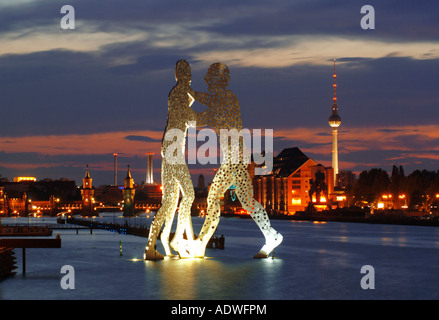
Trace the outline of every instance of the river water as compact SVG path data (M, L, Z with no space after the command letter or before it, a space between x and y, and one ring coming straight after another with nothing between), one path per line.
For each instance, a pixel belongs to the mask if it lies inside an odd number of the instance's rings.
M0 282L0 299L26 299L37 300L68 299L83 300L87 299L208 300L233 299L248 300L353 299L439 299L439 227L407 226L332 222L323 223L272 220L272 225L284 235L284 242L275 250L274 258L252 259L263 244L263 236L252 219L222 218L216 234L225 236L225 249L207 249L205 259L168 259L156 262L142 260L146 238L94 229L92 234L87 230L55 230L53 237L59 232L62 240L62 248L50 249L26 249L26 275L22 274L22 249L15 249L18 269L16 275ZM64 265L72 265L74 273L69 272L75 289L62 289L61 283L65 274L60 272ZM56 222L50 218L12 219L3 219L3 223L26 222L39 223ZM194 232L199 232L204 218L193 218ZM151 223L152 218L129 219L130 224ZM374 289L363 289L364 278ZM372 266L367 272L361 272L361 268L366 265ZM109 217L116 222L124 218ZM163 252L160 242L158 243L159 250ZM120 253L120 243L122 247L122 257Z

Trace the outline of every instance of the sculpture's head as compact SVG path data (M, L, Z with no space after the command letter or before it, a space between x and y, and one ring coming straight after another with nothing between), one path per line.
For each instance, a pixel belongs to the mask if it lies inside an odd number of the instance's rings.
M191 69L189 63L184 59L180 59L182 60L177 61L175 69L175 77L178 83L179 82L190 83L191 81Z
M210 92L215 92L220 89L224 89L227 87L230 80L230 75L229 68L224 64L219 62L214 64L210 65L206 75L204 79L207 84L208 84L208 88Z

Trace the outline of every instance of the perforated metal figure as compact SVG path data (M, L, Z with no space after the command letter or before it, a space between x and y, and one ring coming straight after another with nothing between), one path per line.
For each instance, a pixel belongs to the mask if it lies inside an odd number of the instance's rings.
M175 75L177 83L171 91L168 98L168 116L167 123L162 141L161 153L162 157L161 173L161 177L163 189L162 204L151 225L147 244L144 255L144 259L149 260L157 260L165 257L156 250L157 238L164 222L165 225L161 234L160 239L165 250L166 256L173 256L169 244L169 237L173 220L178 204L180 190L182 194L182 198L180 202L177 227L174 237L171 242L172 248L178 252L181 257L188 257L188 252L184 249L182 239L185 232L189 240L194 239L191 218L191 207L195 196L193 185L187 165L184 159L185 141L187 129L191 122L195 124L196 118L196 113L191 107L194 99L190 96L191 70L189 64L184 60L179 60L176 65Z
M251 177L247 169L248 165L244 161L243 157L244 151L244 143L241 135L233 144L233 139L225 141L221 134L221 129L242 131L242 124L240 106L237 97L227 87L230 79L229 68L224 63L215 63L210 66L204 79L208 86L209 93L194 92L195 100L207 106L207 110L197 115L197 127L206 125L215 128L220 138L220 143L223 154L223 160L215 175L208 194L207 202L208 206L206 219L194 246L193 252L195 257L204 257L206 245L218 226L220 215L220 198L230 186L235 186L236 194L243 208L248 211L262 232L265 238L265 244L254 257L259 258L266 258L283 240L282 235L272 228L267 214L263 206L253 198L253 189ZM236 141L240 142L237 149L236 147Z

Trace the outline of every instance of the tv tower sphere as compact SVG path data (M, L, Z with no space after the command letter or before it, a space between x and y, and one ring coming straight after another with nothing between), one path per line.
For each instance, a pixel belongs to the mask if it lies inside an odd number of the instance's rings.
M338 128L340 126L341 122L341 118L338 114L337 111L333 111L328 120L329 125L334 128Z

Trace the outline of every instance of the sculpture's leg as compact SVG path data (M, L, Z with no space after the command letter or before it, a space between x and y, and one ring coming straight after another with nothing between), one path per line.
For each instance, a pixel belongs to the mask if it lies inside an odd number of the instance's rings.
M152 223L150 227L147 245L145 249L144 258L146 260L161 260L165 257L157 251L156 246L157 238L159 234L164 221L166 213L166 209L163 204L162 205L156 214Z
M195 196L193 185L187 166L183 166L179 172L181 173L181 177L179 177L180 185L182 192L182 198L179 207L178 222L175 234L173 239L171 243L172 248L178 252L181 258L187 258L191 257L193 253L191 255L189 247L194 239L191 217L191 209ZM184 240L184 234L186 231L187 240L188 241Z
M267 258L276 246L277 247L283 241L283 236L273 228L271 226L269 218L263 206L253 198L253 188L250 176L245 167L237 173L237 182L236 193L243 208L249 212L251 216L262 232L265 238L265 244L258 253L253 257L258 258Z
M172 191L174 187L174 184L171 178L171 181L164 181L163 188L163 194L162 203L160 208L156 214L152 223L150 227L147 245L145 249L144 258L146 260L160 260L165 257L157 251L157 239L160 233L160 231L166 218L169 219L169 215L171 215L171 221L175 211L174 198L176 198L172 195ZM164 173L166 169L162 168Z
M179 196L179 187L177 182L173 182L173 192L168 195L169 210L165 218L165 225L161 233L160 239L165 250L166 256L173 256L169 243L169 238L176 209L177 209Z
M228 165L222 165L218 170L212 182L208 195L207 203L208 205L206 218L197 240L195 253L195 257L203 258L205 254L205 250L208 242L214 233L219 223L221 209L220 202L220 198L233 183L232 178L233 173Z

